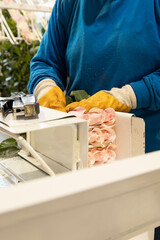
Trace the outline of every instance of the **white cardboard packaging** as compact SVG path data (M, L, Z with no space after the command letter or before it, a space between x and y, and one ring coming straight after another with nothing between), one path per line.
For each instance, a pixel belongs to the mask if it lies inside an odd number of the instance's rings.
M41 153L51 168L56 168L56 172L65 171L65 167L68 170L74 170L82 168L87 167L87 163L83 161L83 164L81 164L82 159L80 159L79 154L83 145L86 144L87 146L87 134L84 133L85 129L82 130L84 136L78 131L80 130L79 126L73 125L67 126L62 126L54 128L46 129L42 131L32 131L30 134L30 143L34 149ZM143 119L135 117L133 114L127 113L122 113L116 112L116 124L115 128L116 134L117 156L116 158L117 160L134 156L144 154L145 150L145 125ZM83 151L87 151L87 148L83 149ZM64 169L61 169L63 165Z
M4 123L9 125L7 126L3 124L3 128L5 128L9 131L18 134L23 133L27 133L27 140L30 145L37 151L51 168L57 173L62 173L67 171L71 171L80 169L88 167L88 122L77 117L69 116L65 113L41 107L39 119L27 120L22 120L16 121L8 118ZM135 117L133 114L127 113L122 113L116 112L116 124L115 128L116 134L117 156L117 160L134 156L144 154L145 140L144 128L145 126L143 119ZM38 162L29 156L24 152L20 152L24 157L36 165L40 167Z
M144 119L135 117L133 114L127 113L123 113L117 112L116 115L116 124L115 128L116 134L117 156L117 159L120 159L127 158L143 154L145 153L145 124Z
M76 118L75 116L70 116L66 113L61 112L46 108L40 106L40 113L38 119L26 119L14 120L10 114L5 119L0 119L0 130L5 133L11 136L14 134L15 137L22 133L26 133L27 137L27 141L34 150L38 151L42 158L44 160L48 163L55 173L59 173L84 168L88 166L88 122L84 120ZM27 149L22 149L19 154L20 155L38 167L45 171L40 162L28 153L29 153Z

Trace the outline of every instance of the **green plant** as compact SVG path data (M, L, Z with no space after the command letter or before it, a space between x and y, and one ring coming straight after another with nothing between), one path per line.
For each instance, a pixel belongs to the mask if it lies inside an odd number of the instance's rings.
M23 41L18 45L12 45L9 41L5 41L0 43L0 96L10 96L12 92L22 91L26 93L27 93L27 86L29 78L30 72L30 62L32 58L35 54L38 49L40 43L38 41L33 43L29 45L24 41ZM7 10L3 10L3 14L6 18L7 22L15 36L16 36L17 32L15 23L14 22L11 18Z
M19 148L17 143L15 139L11 138L9 138L5 140L0 143L0 157L6 158L7 156L8 158L11 157L17 156L17 155L20 150L20 148Z
M30 71L30 62L32 58L36 52L36 47L40 44L38 43L32 43L32 45L28 45L23 41L18 45L13 45L9 42L7 41L5 42L0 44L0 71L1 69L0 76L0 92L1 96L10 96L12 92L21 91L28 93L27 92L27 84L29 79Z

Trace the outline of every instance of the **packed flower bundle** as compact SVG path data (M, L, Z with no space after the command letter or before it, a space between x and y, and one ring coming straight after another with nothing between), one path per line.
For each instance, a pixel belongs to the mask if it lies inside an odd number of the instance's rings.
M116 143L115 145L116 134L114 129L115 123L115 113L114 109L110 108L107 108L104 110L97 108L93 108L87 113L85 113L86 109L79 107L78 107L68 113L71 114L83 119L88 120L89 124L89 130L88 149L89 147L88 154L88 166L91 167L93 166L112 162L116 157Z

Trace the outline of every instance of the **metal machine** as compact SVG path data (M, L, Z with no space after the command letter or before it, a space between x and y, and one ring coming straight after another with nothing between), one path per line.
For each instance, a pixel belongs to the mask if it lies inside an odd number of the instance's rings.
M0 100L0 115L3 119L4 118L10 113L12 113L15 120L16 119L20 117L37 117L40 111L39 110L39 104L37 100L33 94L26 94L22 92L18 93L16 93L10 97L1 97Z

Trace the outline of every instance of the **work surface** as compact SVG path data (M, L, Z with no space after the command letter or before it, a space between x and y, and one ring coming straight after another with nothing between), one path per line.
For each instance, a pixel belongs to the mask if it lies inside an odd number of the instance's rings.
M110 240L121 240L128 239L148 230L153 229L160 224L160 151L154 153L128 159L120 160L108 165L67 173L54 177L46 177L31 181L7 188L0 189L1 200L0 209L0 230L2 239L9 240L9 239L24 240L32 239L36 240L47 239L54 239L59 240L68 239L99 240L103 239Z

